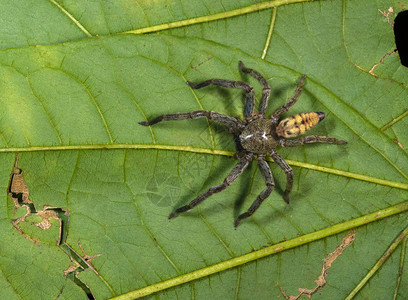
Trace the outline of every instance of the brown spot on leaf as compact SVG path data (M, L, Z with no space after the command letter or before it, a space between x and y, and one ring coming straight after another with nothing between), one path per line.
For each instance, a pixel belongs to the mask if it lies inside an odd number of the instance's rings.
M397 143L398 146L402 149L404 149L403 145L396 139L393 139L394 142Z
M44 230L46 230L50 228L52 224L51 223L48 219L53 218L57 220L60 220L56 212L52 210L42 210L37 213L36 214L36 215L41 217L42 219L42 221L37 223L32 223L36 226Z
M79 266L79 264L74 265L76 266L72 265L71 265L65 270L64 271L64 275L66 276L71 273L75 271Z
M298 288L299 294L296 296L292 295L288 296L285 293L282 287L280 285L280 289L285 299L292 300L297 300L303 295L307 296L310 300L312 295L323 288L326 285L327 281L326 282L327 271L331 266L334 261L339 257L346 248L352 244L355 239L355 234L352 230L342 239L342 243L332 252L328 254L324 260L322 269L321 273L318 278L315 282L317 285L314 289Z
M384 18L386 18L389 25L392 27L394 26L393 21L394 14L394 10L393 7L389 7L388 10L381 11L379 8L378 10Z
M10 196L13 200L15 206L20 208L23 204L32 203L30 199L29 198L29 191L27 186L22 175L22 169L15 167L14 167L10 178L9 189L8 187L8 192Z

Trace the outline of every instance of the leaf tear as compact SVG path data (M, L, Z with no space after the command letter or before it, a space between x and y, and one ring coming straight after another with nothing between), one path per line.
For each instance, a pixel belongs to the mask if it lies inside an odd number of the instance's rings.
M351 230L349 234L348 234L342 239L342 243L332 252L327 255L323 262L323 265L321 273L318 278L318 279L314 281L317 285L314 289L298 288L299 294L296 296L293 295L287 296L281 285L280 288L281 292L286 299L291 300L297 300L303 295L307 296L310 299L312 299L312 295L323 288L327 283L326 278L327 274L327 270L331 267L332 263L343 253L343 251L353 243L355 239L355 233Z
M90 287L78 277L78 273L86 271L90 269L94 272L100 277L100 274L96 270L92 264L92 260L97 257L101 256L103 254L99 254L91 256L86 253L81 244L79 239L78 241L78 245L82 252L82 255L78 254L73 248L64 241L63 240L63 245L60 246L68 255L73 263L73 265L68 266L68 268L64 271L64 275L74 281L78 286L82 288L87 295L89 299L95 299Z
M23 170L17 167L18 155L17 153L15 160L8 188L8 193L13 201L14 205L14 215L18 208L26 208L25 214L21 217L11 220L12 224L18 231L22 235L27 239L39 246L40 244L37 239L26 234L19 226L19 222L26 222L27 217L32 216L37 216L41 218L41 222L32 222L33 225L43 230L47 230L51 228L52 224L49 220L54 219L59 222L59 229L58 240L55 244L68 255L73 264L63 271L65 276L70 279L84 291L89 299L95 299L89 286L79 279L77 275L81 272L90 269L102 278L92 265L92 260L97 257L101 256L101 254L91 256L87 254L78 239L78 245L82 252L82 256L75 251L66 241L68 233L69 211L61 208L44 205L43 209L37 211L34 204L29 197L29 189L23 178ZM64 285L57 296L59 298L64 288Z
M23 170L14 166L11 176L9 185L8 190L8 192L10 196L13 200L15 206L17 207L21 207L26 204L32 203L30 199L29 198L29 191L27 186L22 175Z
M71 260L74 264L75 265L71 265L65 270L64 271L64 275L66 276L72 272L79 272L84 271L89 268L95 271L96 272L92 264L92 259L93 259L102 255L103 254L99 254L91 256L87 254L86 253L82 246L80 242L80 240L78 240L78 246L79 246L81 250L83 255L82 256L75 251L68 245L66 244L72 252L68 254ZM85 262L85 267L84 265Z

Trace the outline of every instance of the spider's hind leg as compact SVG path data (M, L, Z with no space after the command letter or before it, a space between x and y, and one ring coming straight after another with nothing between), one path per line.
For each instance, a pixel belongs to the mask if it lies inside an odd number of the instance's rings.
M303 90L304 82L306 78L306 75L303 75L300 80L294 94L290 100L285 104L277 109L273 114L271 120L276 124L278 123L280 115L281 115L289 110L297 101L299 97Z
M212 187L202 194L193 200L188 204L177 209L167 217L170 219L175 217L179 214L187 211L193 208L209 197L214 194L222 191L225 189L239 177L248 166L252 160L254 156L253 154L248 154L241 159L232 170L225 179L222 184Z
M293 171L292 169L284 159L274 150L271 152L271 156L277 165L284 171L287 176L287 180L286 187L284 194L284 198L285 202L289 204L289 195L292 189L293 185Z
M267 162L264 160L265 156L258 156L258 166L267 186L259 195L255 201L252 204L248 210L248 211L240 215L239 215L234 224L235 228L239 225L242 220L252 215L259 207L265 199L269 196L273 189L275 185L272 173L270 168Z
M308 135L310 136L306 136L294 139L288 140L282 139L281 145L284 147L292 147L299 146L304 144L313 143L323 143L332 144L343 145L347 144L347 141L341 140L331 137L324 136Z

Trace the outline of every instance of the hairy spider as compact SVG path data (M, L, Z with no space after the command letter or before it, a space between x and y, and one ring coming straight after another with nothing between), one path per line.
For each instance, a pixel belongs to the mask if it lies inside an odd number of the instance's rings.
M277 146L288 147L298 146L309 143L325 143L341 145L348 142L331 137L313 135L292 139L285 139L295 137L312 128L325 118L325 114L321 112L309 112L296 114L279 122L279 117L290 109L296 102L301 94L306 76L302 76L293 97L284 105L280 107L268 119L265 115L268 105L270 93L270 88L266 79L255 70L248 68L240 61L239 68L245 73L249 74L258 80L263 87L258 113L254 111L255 100L253 87L244 82L219 79L210 79L198 84L187 81L188 85L195 90L210 85L242 89L246 91L246 102L244 110L244 120L211 111L202 110L183 113L164 114L149 121L143 121L138 124L145 126L153 125L161 121L193 119L205 117L215 122L226 126L233 135L237 149L236 157L240 160L221 184L211 187L188 204L177 209L169 215L170 219L193 208L212 195L222 191L237 179L248 166L251 161L256 158L259 169L266 183L266 187L252 204L249 209L235 220L234 227L238 226L242 220L252 215L266 198L270 195L275 185L271 170L265 159L268 153L275 162L285 173L287 177L286 188L284 194L284 200L289 204L289 197L293 184L293 170L288 164L276 151Z

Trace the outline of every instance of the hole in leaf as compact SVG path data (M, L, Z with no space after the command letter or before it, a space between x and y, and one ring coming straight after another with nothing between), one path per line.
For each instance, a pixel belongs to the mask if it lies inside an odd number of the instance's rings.
M65 276L70 279L81 288L89 299L95 299L89 286L78 278L78 274L84 271L91 270L100 276L92 264L92 259L101 255L99 254L91 256L85 253L85 252L78 239L78 245L84 255L79 254L66 242L68 233L69 219L69 211L61 208L44 205L43 209L36 209L35 205L30 199L29 189L23 178L23 170L17 167L18 153L16 156L7 191L14 204L14 214L21 208L25 209L25 215L11 220L13 225L24 237L39 246L40 242L36 235L36 228L46 232L53 228L53 223L59 225L59 233L56 240L54 232L51 232L51 238L45 242L54 243L68 255L72 263L64 272ZM30 233L26 233L24 228L29 229ZM62 294L63 286L57 298ZM33 218L39 222L32 222ZM42 241L44 243L44 235Z
M399 13L398 14L395 19L394 24L394 32L396 47L397 48L400 59L403 66L408 67L408 10L404 10Z

